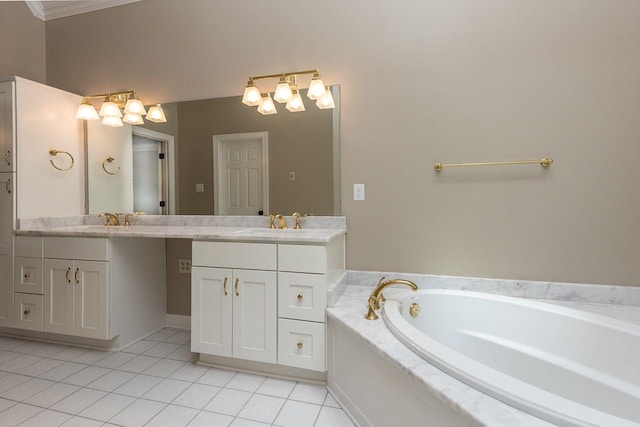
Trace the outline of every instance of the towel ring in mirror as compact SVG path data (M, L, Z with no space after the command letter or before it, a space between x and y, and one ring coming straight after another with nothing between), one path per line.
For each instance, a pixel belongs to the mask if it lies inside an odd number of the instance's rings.
M103 161L102 165L103 169L107 174L111 175L115 175L120 172L120 167L119 167L113 172L109 171L106 166L106 164L107 162L111 164L115 159L113 157L109 156Z

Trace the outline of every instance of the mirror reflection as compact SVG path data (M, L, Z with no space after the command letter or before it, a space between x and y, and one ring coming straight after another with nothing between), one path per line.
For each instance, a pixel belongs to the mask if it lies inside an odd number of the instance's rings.
M111 128L94 121L87 122L87 197L89 213L144 211L151 214L213 215L254 215L274 213L290 214L295 211L317 215L340 215L339 163L339 86L331 86L336 109L320 110L309 104L306 111L293 113L286 111L283 104L275 104L279 114L266 116L259 114L255 109L242 104L240 96L163 104L167 122Z

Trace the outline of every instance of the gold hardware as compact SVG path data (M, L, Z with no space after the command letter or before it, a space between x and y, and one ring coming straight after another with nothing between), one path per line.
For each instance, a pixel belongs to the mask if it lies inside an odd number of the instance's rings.
M105 219L105 226L116 225L120 225L119 219L117 215L118 214L113 214L104 212L106 213L101 213L98 215L100 218L104 217Z
M240 294L238 288L239 282L239 278L236 278L235 285L235 292L236 296L240 296Z
M114 171L116 172L112 172L108 170L107 170L105 162L106 163L111 163L115 160L113 157L109 156L102 162L102 167L105 172L110 175L115 175L119 172L121 168L119 167Z
M54 149L50 149L48 153L52 156L56 156L58 154L64 154L68 155L71 161L71 163L69 167L65 168L61 168L55 165L53 161L54 160L50 160L51 165L56 169L62 171L67 171L71 169L74 165L74 159L72 155L68 152Z
M278 214L274 217L279 220L279 229L288 229L285 217L280 214Z
M71 283L70 274L71 270L70 266L67 270L66 274L66 278L68 283Z
M30 278L30 273L25 273L24 276L25 280L26 279Z
M270 216L269 214L270 222L269 229L275 229L275 218L276 216L271 214Z
M410 305L409 312L412 317L417 317L420 313L420 308L419 304L415 303L413 303Z
M385 301L381 291L388 286L396 284L403 284L408 286L414 291L418 291L418 286L414 282L402 279L395 279L384 281L385 277L383 276L379 281L376 287L368 299L368 312L365 318L369 320L375 320L379 318L374 311L380 309L380 304Z
M23 310L25 311L23 312L25 316L29 315L30 313L30 309L25 309L27 310Z
M133 216L133 217L141 215L146 215L146 212L142 211L135 211L137 212L130 213L125 215L124 220L124 226L126 227L128 227L132 224L129 222L129 218Z
M303 347L303 343L302 341L298 341L297 346L298 349L302 349Z
M10 159L11 155L11 151L9 150L8 150L5 156L5 161L7 165L11 165L11 161Z
M227 277L224 278L223 287L225 297L227 295L228 295L227 287L227 283L228 279Z
M295 212L291 215L295 217L296 221L294 229L301 229L300 218L310 216L307 214L301 214L297 212Z
M299 302L303 300L303 294L299 294L298 293L297 298Z
M553 163L553 159L549 158L544 158L540 160L507 161L491 162L460 163L444 164L438 162L434 164L434 169L439 172L443 170L444 167L475 166L481 166L504 165L511 165L534 164L539 164L545 168L549 167Z
M77 284L81 283L80 282L78 276L79 272L79 268L76 268L76 270L74 276L76 283Z
M8 194L11 194L12 190L11 183L11 179L7 179L7 181L5 185L6 190Z

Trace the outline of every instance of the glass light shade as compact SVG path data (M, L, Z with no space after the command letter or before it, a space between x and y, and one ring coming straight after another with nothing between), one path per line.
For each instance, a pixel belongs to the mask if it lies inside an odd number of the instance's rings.
M163 123L167 121L163 110L161 106L161 104L156 104L156 105L149 108L146 118L150 121L157 123Z
M260 104L262 97L260 92L258 88L254 86L252 81L249 82L245 89L243 96L242 103L249 106L255 106Z
M88 99L84 99L82 103L79 106L76 115L76 119L91 120L95 120L99 119L98 113L96 111L94 107Z
M308 90L307 95L309 99L316 100L320 98L321 96L325 94L325 87L323 82L318 74L314 74L309 86Z
M335 105L330 88L328 86L325 91L325 94L319 98L316 102L316 106L320 109L331 109L335 108Z
M128 114L135 114L140 116L142 115L146 115L147 113L142 102L136 98L132 97L127 100L124 111L125 115Z
M290 85L284 78L280 78L280 81L276 87L274 95L274 100L280 103L286 103L291 99L292 95L292 90Z
M291 98L287 103L285 108L291 112L296 112L305 111L305 107L301 97L297 90L294 90L294 91Z
M122 113L116 103L112 102L103 102L103 103L100 110L99 115L105 117L118 117L118 118L122 117Z
M141 115L140 114L130 113L125 113L125 115L123 119L124 122L129 123L133 125L137 125L144 124L144 122Z
M258 106L258 110L261 114L266 115L276 114L277 112L275 105L269 93L267 95L261 98L262 99L260 105Z
M102 124L112 127L119 127L123 126L123 123L120 117L114 116L105 116L102 121Z

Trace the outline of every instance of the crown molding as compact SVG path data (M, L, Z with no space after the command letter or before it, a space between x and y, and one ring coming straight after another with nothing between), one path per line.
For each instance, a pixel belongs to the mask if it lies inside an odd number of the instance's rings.
M44 21L80 14L103 9L140 1L141 0L79 0L57 1L40 1L24 0L34 16Z

